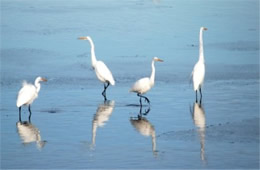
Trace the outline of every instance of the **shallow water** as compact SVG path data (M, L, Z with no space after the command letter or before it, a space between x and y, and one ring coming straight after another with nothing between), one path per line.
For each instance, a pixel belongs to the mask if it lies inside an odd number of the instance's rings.
M174 169L193 168L259 168L259 11L259 1L226 1L152 1L53 1L11 1L3 0L1 4L1 126L1 169L14 168L123 168L169 168ZM18 123L18 110L15 105L16 97L23 80L33 82L35 77L40 75L48 78L49 82L43 83L38 99L33 103L31 123ZM156 86L146 95L151 100L150 113L138 118L140 109L138 96L128 91L135 80L144 76L149 76L151 60L154 55L164 59L164 63L156 63ZM204 34L204 39L206 66L206 75L201 106L195 103L195 95L189 82L189 77L194 64L198 58L198 34L200 26L205 26L209 29ZM90 64L90 47L87 42L77 40L77 37L91 35L96 46L96 57L103 60L109 66L116 80L116 86L109 87L107 93L109 101L104 103L101 93L104 87L96 78ZM28 112L25 106L22 110L22 121L28 121ZM142 109L142 113L149 109L147 104Z

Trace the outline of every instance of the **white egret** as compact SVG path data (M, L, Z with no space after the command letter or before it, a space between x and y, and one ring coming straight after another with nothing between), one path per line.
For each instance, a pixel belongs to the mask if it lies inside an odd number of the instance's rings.
M31 111L30 106L33 102L38 96L38 94L40 90L40 82L43 81L47 82L47 79L41 77L37 77L35 80L35 81L34 85L26 82L26 81L23 82L22 87L19 92L17 98L17 102L16 104L19 109L19 121L21 121L21 107L24 105L28 105L28 109L30 114L29 116L29 120L30 122L31 115Z
M92 66L95 71L97 77L100 81L104 83L104 89L102 93L103 96L105 100L107 100L106 95L106 90L110 84L113 85L115 85L115 81L111 72L105 64L104 62L96 59L95 51L95 47L93 42L90 36L86 36L88 37L80 37L77 39L82 40L88 40L90 42L91 48L91 58Z
M204 57L203 40L203 31L205 31L208 29L204 27L202 27L200 28L199 41L199 59L197 63L195 65L192 72L193 87L195 92L196 92L196 102L197 100L197 92L199 89L200 93L200 101L202 98L202 93L201 88L203 84L205 75L205 64Z
M155 69L154 62L157 61L163 62L164 61L156 57L154 57L152 61L151 68L152 66L152 70L151 75L150 77L147 77L140 79L134 83L134 84L130 90L130 92L134 92L138 94L136 95L140 97L140 104L142 107L142 103L141 98L144 98L146 102L148 102L150 105L150 102L148 98L142 95L143 94L144 94L148 91L154 86L155 80Z

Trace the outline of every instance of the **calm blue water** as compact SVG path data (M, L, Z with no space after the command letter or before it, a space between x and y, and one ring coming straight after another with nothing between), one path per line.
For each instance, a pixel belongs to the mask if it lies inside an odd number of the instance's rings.
M1 169L52 168L166 168L175 169L192 168L232 168L259 168L259 1L255 0L222 1L214 0L178 1L166 0L141 0L121 1L117 0L85 1L39 1L1 0ZM15 104L17 93L21 86L22 80L33 82L38 75L48 78L49 82L43 83L38 99L33 103L31 124L18 124L18 109ZM193 67L198 59L198 48L199 28L202 26L208 27L208 31L204 32L204 49L206 64L206 76L204 85L202 106L198 110L194 107L195 95L189 82L189 77ZM138 78L151 75L151 59L155 56L162 58L164 63L156 63L156 83L153 89L145 95L151 100L150 113L138 119L139 109L139 98L134 94L127 91ZM95 44L97 58L102 60L109 66L116 80L116 86L109 87L107 93L109 102L104 103L101 93L104 87L97 79L91 67L90 56L90 45L85 41L78 41L77 37L91 35ZM25 106L22 111L22 119L27 122L28 112ZM202 127L196 120L198 119L206 124ZM148 110L147 104L142 111Z

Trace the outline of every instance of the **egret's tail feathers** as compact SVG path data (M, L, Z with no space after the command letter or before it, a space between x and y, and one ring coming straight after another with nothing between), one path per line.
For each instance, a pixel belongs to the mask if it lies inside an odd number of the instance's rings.
M109 81L110 84L114 86L115 84L115 80L113 79Z
M24 104L21 100L21 99L18 98L16 102L16 106L19 108L20 107Z

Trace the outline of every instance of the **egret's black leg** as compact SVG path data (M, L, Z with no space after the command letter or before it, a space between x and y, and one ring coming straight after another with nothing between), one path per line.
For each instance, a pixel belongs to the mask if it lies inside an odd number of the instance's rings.
M138 95L140 98L139 100L141 108L142 108L142 98Z
M106 95L106 90L110 84L109 81L106 86L106 83L104 83L104 89L102 93L103 96L105 101L107 100Z
M138 93L137 95L142 98L144 98L146 102L150 105L150 102L148 98L144 96L142 96L142 95Z
M196 95L196 104L197 102L197 90L195 91Z
M29 122L31 122L31 116L32 112L31 114L30 104L28 108L30 114L29 115Z
M102 94L105 99L106 93L106 84L104 84L104 89L102 93Z
M149 105L150 105L150 102L148 98L144 96L143 96Z
M200 102L202 99L202 91L200 86Z
M21 107L19 107L19 120L21 123Z

